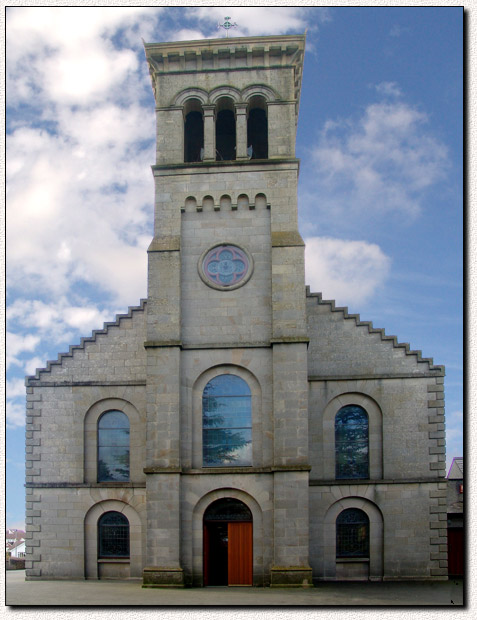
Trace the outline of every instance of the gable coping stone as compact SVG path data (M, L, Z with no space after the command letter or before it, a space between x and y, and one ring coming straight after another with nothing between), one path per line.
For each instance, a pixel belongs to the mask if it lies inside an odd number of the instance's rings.
M306 286L306 294L307 298L316 298L318 305L329 305L332 312L339 312L343 314L344 319L350 319L355 321L356 326L364 326L368 327L368 333L379 333L382 341L388 341L392 342L394 348L400 349L404 349L406 355L411 355L416 357L418 363L429 363L429 370L436 370L444 373L446 368L442 365L435 365L432 358L423 358L421 350L411 350L409 343L400 343L395 335L387 335L384 328L378 328L374 327L372 321L362 321L359 314L353 314L348 312L348 308L344 306L343 307L337 306L335 300L324 300L321 293L312 293L309 286Z
M102 329L94 330L91 336L87 337L82 337L79 345L71 345L68 352L60 353L58 355L58 359L47 361L46 367L37 369L35 375L27 376L25 379L25 384L28 389L31 380L40 380L40 373L51 372L52 366L61 365L64 359L73 357L75 350L85 349L86 344L96 341L98 335L106 335L111 327L119 327L122 319L131 319L134 313L140 311L144 311L146 306L147 300L145 299L141 299L138 306L130 306L126 314L116 314L115 321L105 322Z

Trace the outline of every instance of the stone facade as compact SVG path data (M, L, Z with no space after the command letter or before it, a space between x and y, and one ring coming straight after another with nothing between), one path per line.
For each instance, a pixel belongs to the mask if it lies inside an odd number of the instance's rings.
M148 253L148 298L27 379L27 578L142 578L147 588L207 584L214 550L206 532L207 511L214 502L229 501L245 504L251 516L251 584L280 587L312 585L312 580L371 579L441 579L446 577L446 504L443 369L391 336L304 288L304 245L297 226L297 189L299 162L295 157L295 138L305 42L304 36L279 36L146 45L157 113L157 159L153 169L155 185L155 227ZM248 466L204 467L203 393L212 380L229 374L241 379L250 389L251 454ZM362 408L367 414L368 475L364 478L335 479L335 421L338 411L350 405ZM127 480L100 481L98 465L98 421L108 411L122 411L129 420L129 474ZM239 249L247 263L247 276L235 286L207 281L204 259L210 250L228 245ZM358 509L368 521L366 554L337 558L337 518L347 509ZM123 514L129 525L128 557L102 557L98 552L98 522L104 514ZM268 157L249 158L247 118L255 104L266 114ZM235 124L235 157L229 161L216 157L216 125L221 109L232 110ZM200 161L185 161L184 124L188 109L200 110L203 135Z

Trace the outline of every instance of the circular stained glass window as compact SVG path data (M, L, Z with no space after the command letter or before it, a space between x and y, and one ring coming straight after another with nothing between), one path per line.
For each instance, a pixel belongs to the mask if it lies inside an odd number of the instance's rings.
M210 286L223 290L236 288L244 284L250 278L252 271L252 259L246 251L232 244L223 244L212 248L204 253L199 262L199 272L204 282Z

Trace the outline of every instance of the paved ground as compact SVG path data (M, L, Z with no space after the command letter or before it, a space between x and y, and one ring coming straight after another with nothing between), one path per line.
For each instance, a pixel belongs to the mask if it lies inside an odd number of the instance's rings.
M404 605L434 605L463 606L463 580L453 580L442 582L331 583L322 583L311 589L281 589L238 587L233 588L221 587L176 589L170 590L141 588L141 581L25 581L25 571L6 571L6 606L86 605L90 606L113 605L138 606L222 606L330 606L381 605L387 606Z

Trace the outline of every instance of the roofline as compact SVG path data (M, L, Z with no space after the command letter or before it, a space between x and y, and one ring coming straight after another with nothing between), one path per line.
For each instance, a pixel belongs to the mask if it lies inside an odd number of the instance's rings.
M237 43L246 44L252 44L257 42L257 40L262 40L268 42L283 42L297 40L301 40L306 43L306 33L301 34L283 35L252 36L244 37L226 37L210 39L208 38L185 41L153 42L149 43L143 42L145 50L160 50L169 47L195 47L199 45L207 47L214 47L218 45L232 45Z
M463 456L459 456L457 457L453 457L452 461L447 474L446 478L449 479L449 476L455 461L460 460L464 461L464 457ZM463 474L463 472L461 469L461 473ZM459 465L457 465L459 468L460 469Z

